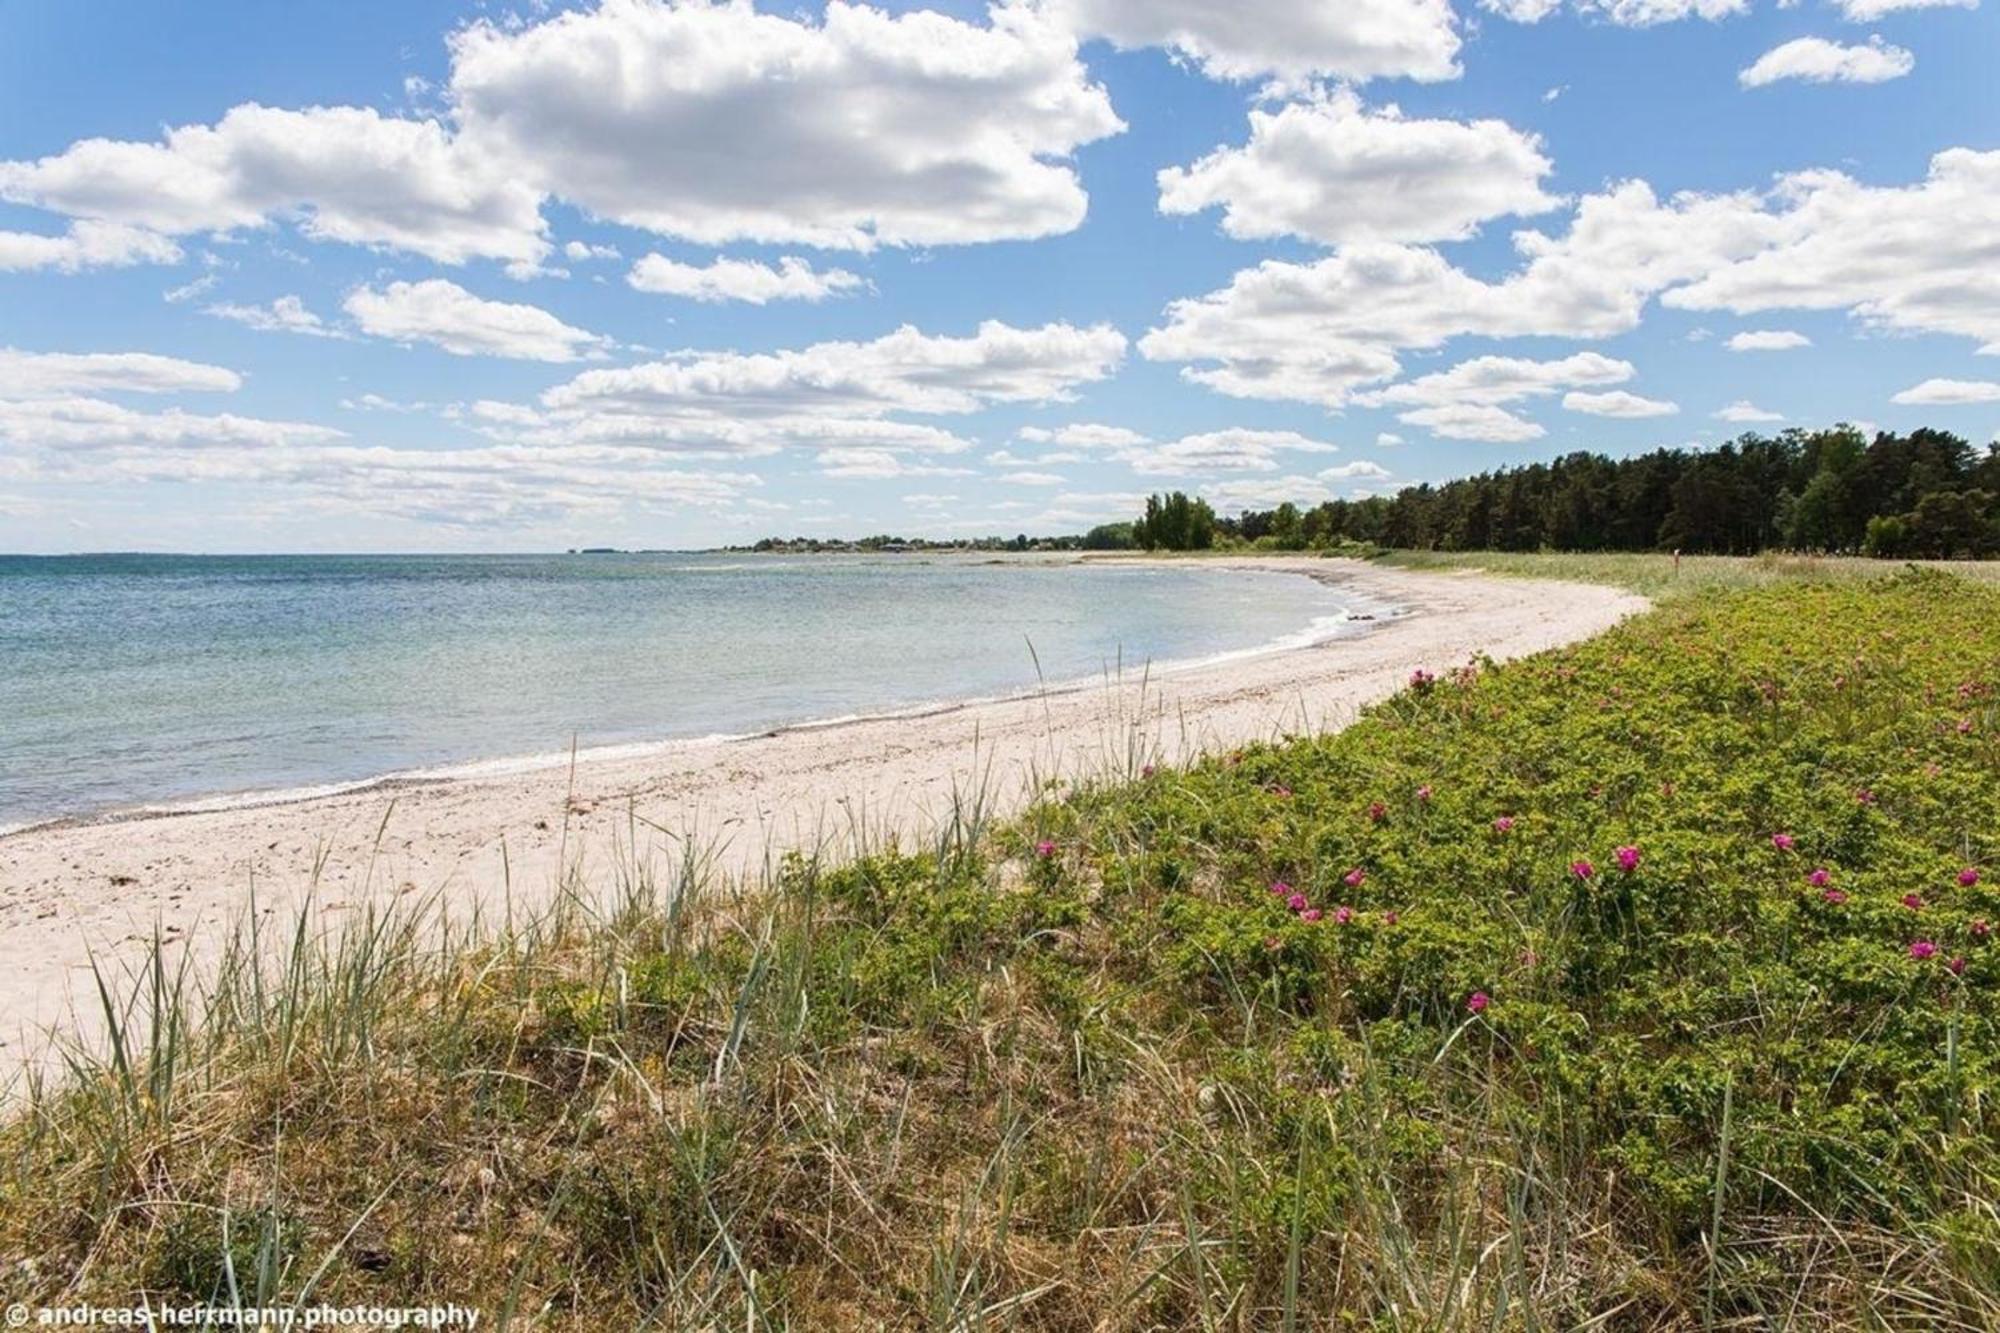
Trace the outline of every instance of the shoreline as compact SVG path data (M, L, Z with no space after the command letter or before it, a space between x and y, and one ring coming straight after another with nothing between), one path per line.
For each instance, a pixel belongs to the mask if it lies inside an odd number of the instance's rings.
M749 731L610 742L563 751L472 758L348 779L193 795L164 802L115 806L0 826L0 846L11 839L56 830L121 826L207 814L280 808L340 797L398 792L442 784L514 777L585 765L673 758L680 752L880 722L922 721L976 708L1067 696L1106 685L1102 672L1003 693L930 699L863 712L787 721ZM1133 673L1162 678L1316 647L1350 638L1412 614L1410 607L1364 595L1356 600L1367 614L1349 614L1324 634L1313 631L1330 617L1316 617L1300 630L1260 644L1187 658L1138 662ZM1336 588L1348 583L1336 573L1314 569L1311 557L1214 557L1215 566L1303 576ZM1157 557L1081 556L1055 563L1123 567L1178 567L1185 563Z
M842 853L886 839L920 837L975 797L994 816L1010 814L1049 783L1134 774L1142 762L1170 765L1243 742L1336 729L1405 684L1412 669L1445 670L1483 652L1504 660L1590 636L1648 605L1646 599L1608 587L1463 574L1410 573L1341 560L1221 556L1212 564L1307 575L1404 610L1357 633L1171 671L1143 671L995 700L956 701L921 712L788 727L723 742L659 741L642 754L578 760L527 771L389 783L286 802L35 826L0 837L0 944L18 964L0 977L0 1086L52 1028L96 1029L93 957L116 989L152 951L155 931L176 964L185 956L198 970L253 902L259 915L285 921L310 902L315 927L335 932L349 916L415 894L434 895L453 921L546 903L569 875L599 885L617 858L669 865L696 847L725 875L749 880L787 850Z

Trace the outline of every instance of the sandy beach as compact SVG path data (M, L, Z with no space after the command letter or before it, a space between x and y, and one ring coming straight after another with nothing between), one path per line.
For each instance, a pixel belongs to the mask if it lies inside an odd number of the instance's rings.
M1019 807L1036 783L1111 774L1254 740L1337 728L1406 682L1412 669L1444 670L1480 653L1513 658L1597 633L1646 605L1642 598L1605 587L1460 574L1417 574L1340 561L1246 557L1218 563L1283 570L1337 583L1403 610L1329 642L1149 676L1141 672L1041 695L716 742L677 743L555 767L378 787L286 803L42 827L0 837L0 951L11 963L0 976L0 1066L14 1066L45 1045L41 1033L73 1016L91 1026L91 958L115 975L148 954L156 927L172 948L206 953L251 906L287 922L307 893L330 929L368 902L433 893L455 916L547 902L567 868L601 884L637 834L638 854L660 867L680 858L687 834L728 873L751 875L783 850L818 849L837 856L861 838L920 837L973 792L996 814Z

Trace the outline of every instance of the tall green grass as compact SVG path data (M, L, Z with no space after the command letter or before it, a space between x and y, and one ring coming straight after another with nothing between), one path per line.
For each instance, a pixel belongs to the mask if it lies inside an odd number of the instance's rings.
M1677 564L1671 553L1441 552L1396 550L1381 553L1376 560L1389 566L1420 570L1481 570L1496 574L1602 583L1660 598L1809 582L1862 581L1884 578L1907 566L1896 562L1861 558L1769 552L1754 556L1683 556ZM1918 562L1916 567L1929 567L1982 583L2000 582L2000 561Z
M1993 874L1961 886L1957 873L2000 861L2000 592L1933 575L1733 589L1670 604L1584 646L1418 682L1341 735L1245 749L1173 771L1137 767L995 823L979 789L921 846L875 846L844 865L793 856L754 882L723 877L702 838L629 818L606 881L570 880L547 911L456 927L426 901L371 915L341 933L244 931L212 972L173 964L163 944L134 988L104 981L108 1044L77 1050L0 1132L0 1290L33 1303L155 1295L227 1304L459 1302L505 1328L1327 1329L1988 1328L2000 1326L2000 1167L1993 1102L2000 1071L2000 960L1975 923L2000 919ZM1280 880L1323 916L1311 921L1270 892ZM1842 903L1805 878L1823 865Z

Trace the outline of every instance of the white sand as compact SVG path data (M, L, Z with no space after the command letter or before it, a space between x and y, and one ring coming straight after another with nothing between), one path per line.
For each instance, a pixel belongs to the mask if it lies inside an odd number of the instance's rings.
M547 901L566 863L601 881L632 830L655 863L678 856L672 834L694 829L729 871L755 871L768 854L800 846L838 852L858 829L918 837L950 814L953 799L980 788L999 812L1020 806L1033 779L1099 775L1143 762L1176 763L1199 751L1346 725L1360 708L1401 688L1415 667L1440 672L1484 651L1497 659L1520 656L1597 633L1646 605L1643 598L1598 586L1387 570L1345 561L1249 557L1219 563L1311 573L1409 611L1326 643L1049 695L711 743L670 744L566 767L358 791L280 804L32 829L0 838L0 1076L43 1047L50 1024L95 1026L90 957L117 973L147 955L156 925L177 948L211 949L251 903L287 922L319 868L314 910L334 926L366 899L436 891L454 913Z

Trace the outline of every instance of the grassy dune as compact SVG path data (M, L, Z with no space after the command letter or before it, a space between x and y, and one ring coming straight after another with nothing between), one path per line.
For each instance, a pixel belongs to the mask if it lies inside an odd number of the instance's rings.
M2000 590L1925 571L1878 580L1765 578L1753 565L1577 648L1417 681L1350 730L1049 797L1016 823L989 828L972 806L932 844L832 867L793 860L762 893L716 881L697 856L629 859L619 882L494 938L443 940L418 916L375 922L338 943L246 941L202 996L162 962L108 1060L85 1061L0 1132L0 1281L15 1300L130 1296L481 1305L489 1327L1147 1329L1993 1328L2000 1325L2000 959L1986 923L2000 923Z
M1754 556L1684 556L1677 571L1672 555L1618 552L1592 554L1550 553L1391 551L1380 557L1381 564L1421 570L1482 569L1496 574L1584 581L1622 587L1656 598L1788 583L1875 580L1906 566L1896 562L1856 557L1828 557L1769 552ZM1976 582L2000 583L2000 561L1963 561L1959 562L1915 562L1917 566L1945 571Z

